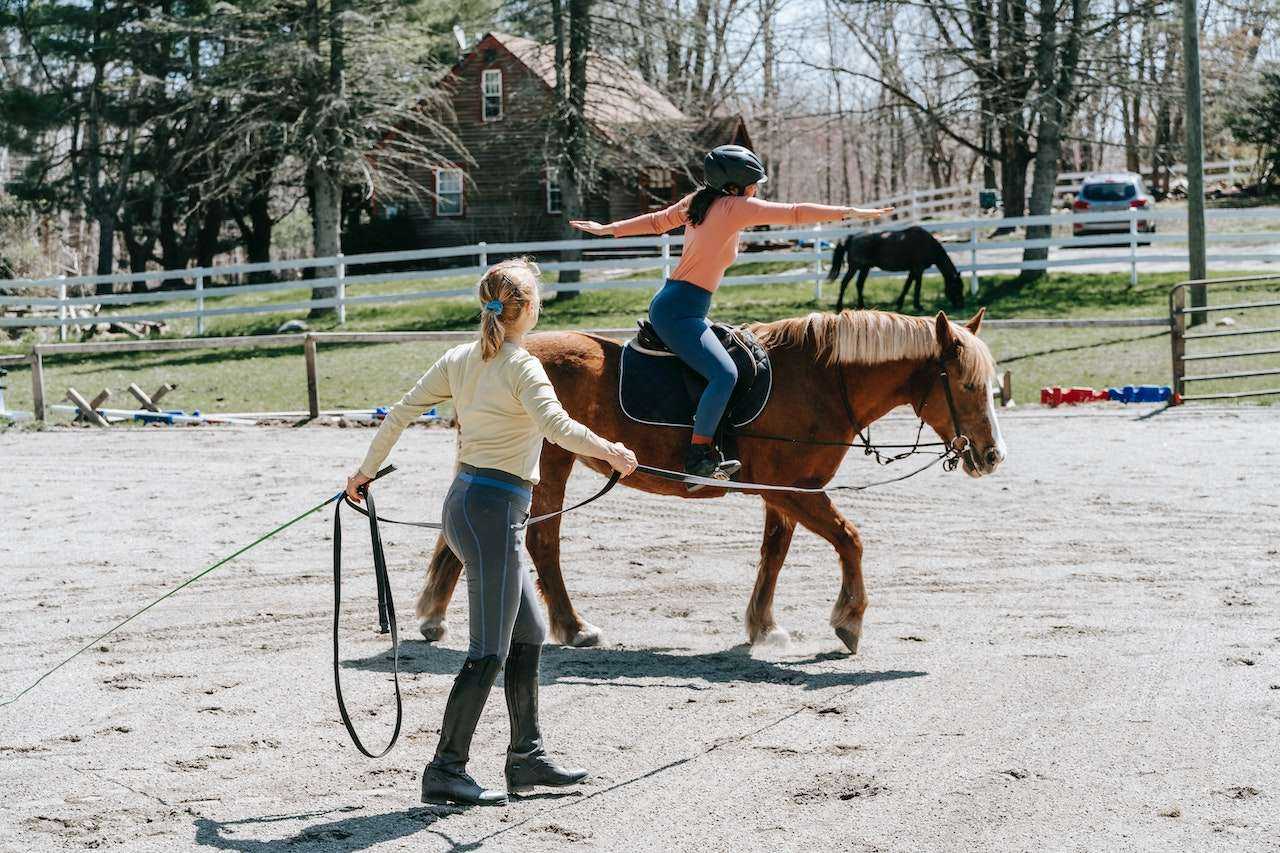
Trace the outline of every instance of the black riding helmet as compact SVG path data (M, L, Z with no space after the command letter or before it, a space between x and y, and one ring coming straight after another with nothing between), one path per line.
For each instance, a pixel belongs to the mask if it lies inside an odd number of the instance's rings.
M761 161L751 150L739 145L722 145L708 152L704 159L704 169L707 186L717 190L723 190L732 184L743 190L752 184L763 183L767 180L765 169Z

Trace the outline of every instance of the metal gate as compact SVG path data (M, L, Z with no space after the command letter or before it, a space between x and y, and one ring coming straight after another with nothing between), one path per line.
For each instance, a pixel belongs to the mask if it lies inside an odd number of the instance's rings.
M1170 291L1169 302L1172 355L1172 388L1175 402L1280 395L1280 380L1266 389L1195 394L1186 394L1187 383L1243 379L1264 376L1280 376L1280 367L1186 375L1188 363L1227 359L1241 359L1280 354L1280 347L1270 343L1270 348L1197 351L1188 352L1188 347L1195 347L1197 341L1258 335L1280 335L1280 325L1266 325L1272 322L1268 317L1262 327L1224 330L1211 326L1208 331L1187 333L1187 317L1199 315L1203 318L1218 312L1243 312L1280 307L1280 275L1258 275L1241 277L1187 281L1174 286ZM1271 300L1186 307L1186 292L1189 287L1219 288L1230 287L1238 289L1256 287L1265 289Z

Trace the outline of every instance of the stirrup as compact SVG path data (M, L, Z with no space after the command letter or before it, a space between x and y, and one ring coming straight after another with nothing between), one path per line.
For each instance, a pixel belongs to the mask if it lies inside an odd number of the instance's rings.
M741 469L741 462L737 460L725 460L718 447L714 445L691 445L686 457L685 474L727 481ZM702 484L687 484L686 489L692 493L706 487Z

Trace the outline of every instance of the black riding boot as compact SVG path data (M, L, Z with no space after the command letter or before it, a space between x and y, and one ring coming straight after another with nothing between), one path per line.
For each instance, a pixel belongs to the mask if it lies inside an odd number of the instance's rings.
M741 467L739 460L725 460L717 447L713 444L695 444L691 443L685 455L685 474L728 481ZM702 484L688 484L688 491L696 491L704 487Z
M504 805L507 797L503 792L483 789L465 770L472 738L483 708L501 665L496 655L483 658L467 660L455 680L446 705L439 744L432 762L425 768L422 778L422 800L433 804L456 803L474 805Z
M538 722L538 679L541 645L513 643L505 667L504 686L511 727L511 743L506 760L505 773L508 791L515 793L525 792L536 786L564 787L576 784L588 777L587 770L560 768L545 753Z

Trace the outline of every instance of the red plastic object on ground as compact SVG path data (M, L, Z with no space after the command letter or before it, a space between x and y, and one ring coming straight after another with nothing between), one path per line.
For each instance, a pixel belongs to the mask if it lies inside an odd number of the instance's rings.
M1041 388L1040 399L1041 404L1053 407L1063 404L1079 404L1083 403L1107 401L1109 397L1107 390L1100 390L1087 387L1075 387L1064 389L1058 386Z

